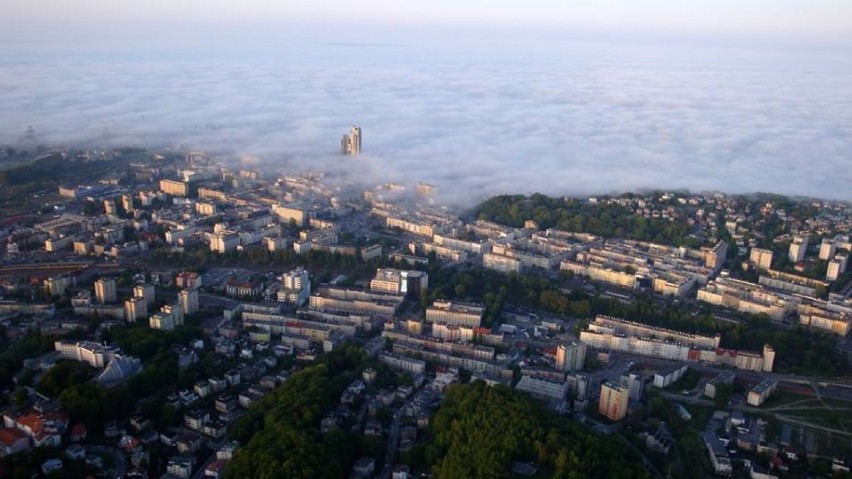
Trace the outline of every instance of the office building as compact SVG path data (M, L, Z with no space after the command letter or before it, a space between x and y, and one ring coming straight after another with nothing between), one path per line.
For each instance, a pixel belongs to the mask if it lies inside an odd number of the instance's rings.
M348 135L344 135L341 141L341 153L345 155L359 155L361 151L362 139L362 133L360 127L356 126L352 126Z
M277 301L291 304L297 307L303 306L310 296L311 292L311 284L308 272L302 268L298 268L286 273L282 277L282 285L277 294Z
M59 353L59 358L62 359L84 362L95 368L103 368L120 352L117 348L105 346L98 343L87 341L75 341L59 340L54 343L55 350Z
M407 294L407 293L418 294L428 287L428 273L420 271L411 271L386 268L382 268L377 270L375 277L371 280L370 287L371 291L378 291Z
M606 380L601 386L598 412L613 421L618 421L624 418L627 414L629 397L629 387L615 382L611 380Z

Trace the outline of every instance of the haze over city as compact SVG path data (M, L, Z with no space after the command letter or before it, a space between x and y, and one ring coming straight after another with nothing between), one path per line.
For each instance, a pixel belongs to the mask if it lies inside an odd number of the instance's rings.
M0 144L17 144L31 125L37 142L52 145L172 147L199 150L229 158L254 157L267 169L345 171L366 181L434 182L448 199L470 203L496 193L593 194L652 188L743 192L762 191L850 200L852 136L852 9L846 1L674 2L523 2L360 2L357 7L345 2L240 2L76 2L38 1L5 5L0 36ZM354 159L339 156L338 139L355 123L364 131L362 155Z
M363 479L622 478L852 478L852 0L397 0L240 0L0 0L0 478Z

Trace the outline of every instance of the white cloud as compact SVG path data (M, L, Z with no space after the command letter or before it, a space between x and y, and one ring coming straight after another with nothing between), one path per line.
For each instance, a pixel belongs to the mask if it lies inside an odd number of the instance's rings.
M626 58L596 61L577 51L531 53L434 52L414 46L375 47L302 45L273 56L149 62L116 60L10 61L0 64L0 142L15 142L30 124L45 141L56 143L161 146L175 145L217 153L224 157L257 156L266 168L346 171L365 180L426 181L438 184L450 198L476 200L495 193L587 194L658 187L737 192L764 191L852 199L852 71L843 66L821 64L716 62L704 64L701 58L641 60ZM364 154L357 159L337 156L339 138L355 122L364 130Z

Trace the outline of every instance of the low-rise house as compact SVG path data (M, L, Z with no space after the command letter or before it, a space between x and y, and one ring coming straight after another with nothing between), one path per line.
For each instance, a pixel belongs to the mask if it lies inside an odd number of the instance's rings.
M0 428L0 456L5 456L26 450L30 447L30 437L23 431L16 428Z
M197 410L191 410L184 414L184 423L186 427L195 431L201 431L203 427L206 423L210 421L210 416L207 411Z
M366 456L358 459L354 465L351 476L357 479L367 479L373 477L375 469L375 459L372 457Z
M84 447L79 444L72 444L65 450L65 454L68 459L73 460L84 460L86 456L86 451Z
M63 468L63 463L61 459L55 458L51 458L44 462L41 466L41 470L44 475L48 475Z
M227 468L227 461L221 459L217 459L210 463L204 470L204 477L214 479L220 479L224 477L226 466Z
M202 398L208 396L212 391L212 387L207 380L202 380L195 383L193 387L193 390L198 397Z
M167 466L167 473L174 475L176 477L183 479L188 479L192 474L196 462L194 457L185 455L170 457Z
M184 454L197 452L200 448L202 442L201 437L195 434L187 433L183 433L178 436L175 445L179 453Z
M221 420L217 419L213 419L208 422L204 424L202 431L205 435L212 438L217 439L224 437L227 431L227 423Z
M364 435L367 436L381 437L383 432L382 424L379 420L371 419L367 421L364 430Z

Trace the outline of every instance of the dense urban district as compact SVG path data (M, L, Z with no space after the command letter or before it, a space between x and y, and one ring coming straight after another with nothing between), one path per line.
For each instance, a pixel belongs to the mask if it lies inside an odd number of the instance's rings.
M739 195L662 191L589 197L497 196L467 211L441 206L442 191L429 183L364 186L342 175L261 172L235 160L228 167L204 153L124 149L101 151L0 149L1 338L0 369L0 477L243 478L488 478L849 477L852 439L852 376L850 370L852 206L843 202L765 194ZM360 129L341 140L342 153L358 155ZM358 158L348 160L357 180Z

